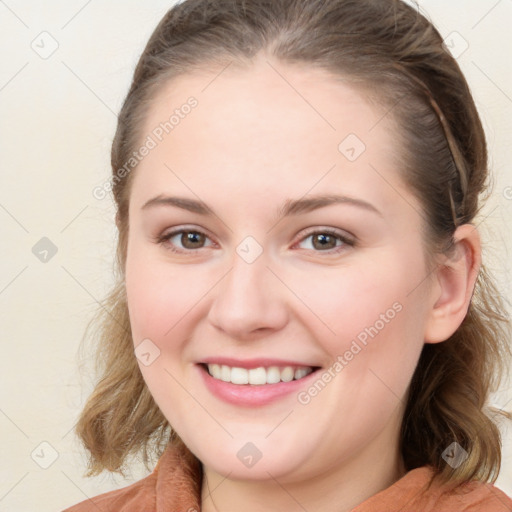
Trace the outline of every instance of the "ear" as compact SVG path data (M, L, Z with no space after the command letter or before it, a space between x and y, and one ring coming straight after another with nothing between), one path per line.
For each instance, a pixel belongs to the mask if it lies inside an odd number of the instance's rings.
M473 293L481 262L481 250L480 237L476 227L470 224L465 224L457 228L453 236L454 246L449 256L443 255L435 271L434 284L431 288L431 305L426 324L425 335L425 343L437 343L447 340L458 328L466 316Z

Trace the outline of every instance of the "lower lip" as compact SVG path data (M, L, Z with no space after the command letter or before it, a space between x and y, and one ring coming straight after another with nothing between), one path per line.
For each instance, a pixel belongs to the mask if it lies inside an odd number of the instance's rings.
M254 407L266 405L293 393L297 393L315 377L318 371L314 371L302 379L273 384L257 385L239 385L213 378L205 367L198 365L199 370L207 387L213 395L229 403L240 406Z

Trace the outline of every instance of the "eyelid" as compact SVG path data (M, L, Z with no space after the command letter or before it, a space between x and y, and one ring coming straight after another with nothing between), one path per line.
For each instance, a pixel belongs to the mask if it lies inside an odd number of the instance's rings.
M316 226L312 228L307 228L299 233L297 236L299 241L303 240L304 238L313 234L320 233L325 233L334 235L339 237L352 243L356 243L356 236L347 231L337 228L325 226Z

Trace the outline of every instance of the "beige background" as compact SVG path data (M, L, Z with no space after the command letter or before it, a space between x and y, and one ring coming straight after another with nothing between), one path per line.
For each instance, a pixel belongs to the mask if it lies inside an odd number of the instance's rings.
M112 282L112 266L115 243L112 202L109 196L99 201L91 193L109 177L109 149L118 111L129 85L134 65L149 35L172 2L160 0L145 2L113 0L106 2L80 0L40 3L33 0L7 0L0 2L0 42L3 54L0 69L0 144L1 150L0 227L2 263L0 269L0 321L2 340L0 407L0 511L56 511L91 496L125 485L145 474L142 468L135 466L131 481L105 475L92 479L83 478L85 457L71 429L92 384L90 374L78 372L77 348L88 319ZM512 194L512 73L510 62L512 7L511 0L421 0L421 4L457 53L464 51L458 58L472 88L487 131L492 165L496 178L493 194L483 214L480 227L488 248L485 256L499 277L501 288L510 298ZM512 427L504 431L505 447L502 474L496 484L512 496ZM505 388L492 400L499 405L512 407L512 388ZM48 251L47 262L41 262L31 250L39 242ZM58 250L54 256L47 241L38 242L46 236Z

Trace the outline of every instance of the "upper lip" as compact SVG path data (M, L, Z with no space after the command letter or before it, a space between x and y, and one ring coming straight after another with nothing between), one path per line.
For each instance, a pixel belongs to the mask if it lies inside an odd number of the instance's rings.
M268 368L269 367L292 367L296 368L301 367L309 367L316 368L319 366L306 363L288 360L269 358L257 358L241 360L232 358L220 357L210 357L201 361L202 364L215 364L248 369L252 369L262 367Z

